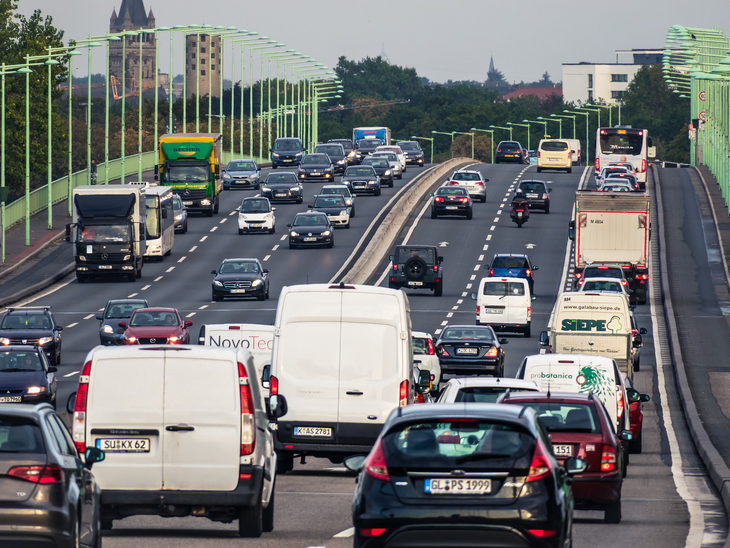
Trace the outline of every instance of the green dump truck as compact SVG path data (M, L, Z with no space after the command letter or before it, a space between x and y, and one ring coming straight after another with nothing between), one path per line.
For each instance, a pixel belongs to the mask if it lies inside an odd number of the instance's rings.
M221 134L212 134L195 133L191 134L166 134L159 139L159 163L155 167L155 177L162 185L171 187L181 198L185 207L192 212L204 212L208 217L218 213L220 196L222 185L220 176L221 148Z

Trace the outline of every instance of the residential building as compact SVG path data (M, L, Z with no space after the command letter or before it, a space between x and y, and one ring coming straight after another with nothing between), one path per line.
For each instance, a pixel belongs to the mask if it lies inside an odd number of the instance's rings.
M186 65L185 78L186 94L188 98L198 94L201 98L210 95L216 98L220 97L221 77L221 37L217 35L203 34L191 34L186 36Z

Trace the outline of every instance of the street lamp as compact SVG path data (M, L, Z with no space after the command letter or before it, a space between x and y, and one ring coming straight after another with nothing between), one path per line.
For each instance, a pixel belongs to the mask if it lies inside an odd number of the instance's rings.
M239 136L239 153L243 157L243 146L245 99L244 90L245 68L245 61L244 48L248 47L252 44L259 43L264 40L268 41L270 39L265 36L258 36L257 38L247 39L232 40L232 61L236 62L234 50L236 44L240 45L241 76L240 97L240 113ZM232 118L231 137L231 148L232 154L234 149L233 142L233 125L235 117L234 112L234 99L232 92L231 103L231 114ZM235 83L235 72L233 69L232 80ZM250 66L249 68L251 72L254 68ZM251 111L248 116L253 116ZM251 36L258 33L250 33ZM250 147L252 150L252 143Z
M275 40L267 40L269 41L258 47L249 47L250 86L249 93L249 108L250 112L249 119L249 154L252 159L253 157L253 145L254 125L253 94L254 90L253 69L253 52L263 50L281 47ZM260 95L263 91L263 80L260 85ZM260 143L259 154L260 158L262 158L261 144ZM259 125L259 132L261 138L261 125ZM262 60L262 75L263 73L263 58Z
M431 133L434 134L447 135L451 137L452 148L453 147L454 133L452 132L441 132L432 130ZM453 149L450 147L451 154L453 159Z
M581 115L586 116L585 125L586 123L586 165L588 166L590 162L590 158L589 133L589 119L590 113L586 112L564 110L563 112L577 115Z
M514 140L513 139L513 128L509 127L503 127L492 125L488 126L493 129L500 129L509 131L510 135L510 141Z
M412 138L410 139L426 140L430 141L430 150L431 148L430 157L430 163L433 164L433 150L434 138L424 137L419 137L414 135L410 137Z
M530 144L530 125L528 124L523 124L510 122L506 122L506 125L513 126L518 126L527 128L527 146L528 150L531 149Z
M555 122L559 123L559 138L562 139L562 120L558 119L545 118L545 117L540 116L539 115L538 120L542 120L546 121Z
M571 118L573 121L573 139L576 139L576 116L567 115L551 114L550 115L551 117L562 118Z
M481 129L472 127L470 131L476 131L489 133L491 141L490 145L491 153L491 163L494 164L494 130L488 129Z
M605 108L608 109L609 117L609 127L613 127L612 122L612 106L599 103L588 103L584 106L591 107ZM619 125L620 123L620 103L618 103L619 115Z
M543 137L545 137L548 135L547 130L547 121L534 120L530 120L524 119L523 122L526 123L531 123L542 124L544 127Z

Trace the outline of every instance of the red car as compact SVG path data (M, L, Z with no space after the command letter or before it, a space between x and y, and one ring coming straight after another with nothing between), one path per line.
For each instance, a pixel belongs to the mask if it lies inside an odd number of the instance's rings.
M189 344L190 338L188 328L194 324L190 321L183 321L176 309L172 308L143 308L135 311L128 322L119 322L119 326L125 330L122 339L122 344L126 345L169 344Z
M650 401L650 396L646 394L642 394L635 390L631 381L624 372L622 373L629 403L630 426L632 435L631 441L629 443L629 453L638 454L642 452L642 434L643 418L642 403Z
M549 433L554 455L562 466L569 457L576 457L588 462L588 470L574 476L572 488L577 510L603 510L605 523L619 523L621 519L621 492L625 462L621 439L630 439L630 431L623 431L620 438L614 431L612 421L600 400L592 394L523 392L517 393L506 392L496 402L529 407L534 409Z

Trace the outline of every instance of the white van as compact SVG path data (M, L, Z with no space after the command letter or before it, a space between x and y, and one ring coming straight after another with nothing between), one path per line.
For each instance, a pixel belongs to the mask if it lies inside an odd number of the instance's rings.
M147 346L97 347L89 351L79 378L79 386L73 411L72 431L75 444L81 453L89 446L105 451L106 459L94 467L94 475L102 490L102 521L105 528L111 527L112 520L138 514L151 514L165 517L195 515L226 523L238 519L240 536L255 537L273 529L275 468L276 456L258 379L250 352L194 346Z
M531 336L531 296L528 280L519 278L484 277L479 283L478 292L471 294L472 299L476 300L476 325L491 325L495 331L513 331L522 332L526 338Z
M573 166L577 166L581 165L582 159L581 143L579 139L567 139L571 150L571 158Z
M618 432L629 428L628 401L623 380L614 360L606 357L580 354L541 354L525 356L515 378L535 382L542 392L563 392L584 393L593 392L605 406Z
M349 455L369 452L390 412L395 408L413 403L416 393L412 372L412 334L408 299L403 291L371 286L314 284L284 287L280 295L276 317L273 357L271 371L271 410L273 415L279 417L275 437L279 474L292 469L294 457L308 455L328 458L336 464Z

